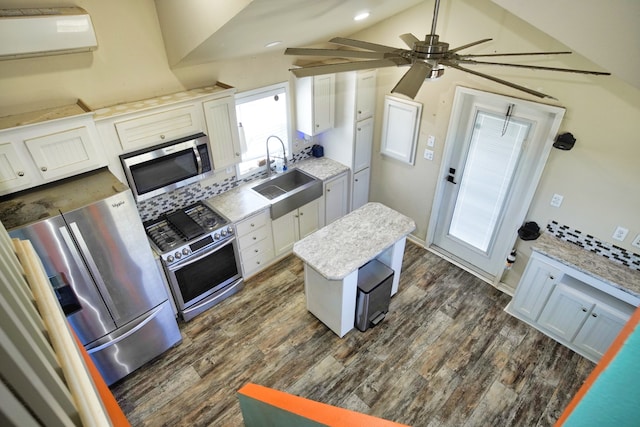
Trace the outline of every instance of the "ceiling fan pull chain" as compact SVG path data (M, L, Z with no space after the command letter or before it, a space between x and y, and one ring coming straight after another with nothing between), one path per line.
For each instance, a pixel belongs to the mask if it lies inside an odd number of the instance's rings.
M501 136L505 136L508 127L515 104L510 103L507 109L507 111L505 115L505 120L504 122L502 131Z

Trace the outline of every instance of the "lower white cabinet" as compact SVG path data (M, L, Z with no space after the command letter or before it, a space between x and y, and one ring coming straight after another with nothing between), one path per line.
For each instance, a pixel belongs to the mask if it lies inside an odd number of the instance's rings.
M587 276L582 272L534 251L517 288L513 298L506 311L580 354L595 362L599 361L630 317L637 306L621 300L603 290L609 286L593 276Z
M367 168L355 173L353 177L353 188L352 203L351 210L354 210L366 204L369 200L370 172L370 168Z
M309 203L272 221L272 226L275 256L279 256L291 252L295 242L307 236L315 231L319 229L320 209L320 198Z
M349 212L348 201L348 171L329 180L324 183L325 207L325 220L324 225L327 225L339 218L345 215Z
M267 267L274 258L274 247L269 209L266 209L236 223L236 233L244 278L247 278Z

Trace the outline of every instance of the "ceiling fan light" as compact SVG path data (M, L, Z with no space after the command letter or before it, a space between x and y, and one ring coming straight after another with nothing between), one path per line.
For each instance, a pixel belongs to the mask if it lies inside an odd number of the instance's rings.
M355 15L353 19L355 21L361 21L366 19L370 16L370 12L366 11L365 11Z
M445 68L443 65L439 64L431 68L426 80L435 80L439 78L444 74Z

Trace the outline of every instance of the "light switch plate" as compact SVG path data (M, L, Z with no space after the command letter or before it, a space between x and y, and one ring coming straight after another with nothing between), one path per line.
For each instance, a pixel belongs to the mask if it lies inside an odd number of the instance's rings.
M424 154L424 158L432 161L434 156L434 151L427 149L425 149Z
M640 248L640 234L638 234L632 242L632 246L639 248Z
M562 203L563 199L563 196L558 194L554 194L551 200L550 205L556 207L560 207Z
M427 144L429 147L433 147L435 144L435 136L431 135L429 135L427 139Z

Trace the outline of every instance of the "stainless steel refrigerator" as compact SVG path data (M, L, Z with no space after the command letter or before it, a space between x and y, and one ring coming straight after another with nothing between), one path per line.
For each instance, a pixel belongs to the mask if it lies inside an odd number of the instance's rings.
M105 169L49 186L3 198L0 202L0 218L11 236L30 240L41 259L71 326L90 355L107 384L112 384L181 341L181 336L165 284L152 253L130 190Z

